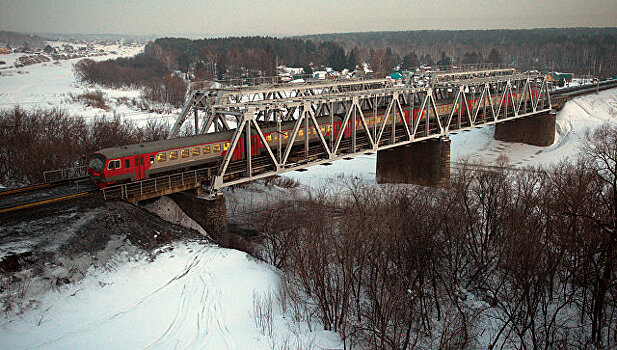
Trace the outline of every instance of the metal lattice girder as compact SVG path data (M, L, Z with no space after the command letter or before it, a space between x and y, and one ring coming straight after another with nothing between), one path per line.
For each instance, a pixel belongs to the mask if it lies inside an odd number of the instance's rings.
M442 87L395 87L278 99L225 104L212 106L212 119L236 118L237 124L229 148L211 186L211 190L274 175L363 153L395 147L431 138L447 137L449 133L547 112L551 110L549 89L542 77L525 75L497 76L493 79L466 80L456 85L450 84L442 94L436 94ZM276 124L276 132L270 131L270 135L279 135L275 142L264 135L259 117L266 115L271 129ZM244 154L239 161L233 157L241 139L244 139ZM258 146L264 150L258 154L253 154ZM309 133L313 135L309 146ZM230 170L231 163L235 169Z
M213 120L211 106L216 105L221 106L246 102L252 102L328 94L352 91L359 91L386 87L393 85L389 79L346 79L298 83L278 84L268 84L244 87L200 89L192 90L169 134L168 138L176 138L191 112L203 111L201 128L198 128L198 119L196 115L195 128L195 133L207 133L212 125L220 125L224 130L227 126L224 120ZM268 112L263 113L263 118L267 120Z

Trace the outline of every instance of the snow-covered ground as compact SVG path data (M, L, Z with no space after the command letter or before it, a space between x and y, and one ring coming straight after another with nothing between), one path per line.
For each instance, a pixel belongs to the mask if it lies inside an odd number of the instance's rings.
M276 271L241 252L198 243L186 243L167 248L152 261L144 260L132 261L120 255L109 266L119 266L110 270L91 270L81 282L46 294L40 301L40 306L35 310L3 320L0 329L0 347L4 349L33 348L66 349L133 349L140 348L159 349L182 348L217 349L271 349L274 344L286 339L290 345L298 341L323 348L336 348L338 341L335 334L319 331L311 333L301 324L296 329L275 304L270 325L272 331L257 326L254 302L271 298L279 283Z
M73 65L84 58L77 58L65 60L51 61L17 68L13 66L14 61L23 54L7 54L0 57L8 63L0 69L0 108L12 108L16 105L26 108L61 108L74 115L82 117L87 120L102 116L111 117L115 114L139 124L143 125L149 120L174 122L178 113L177 109L164 114L144 111L133 105L132 100L140 101L141 92L137 89L126 88L120 89L105 88L100 86L89 86L78 82L74 74ZM107 54L87 57L94 60L114 59L120 57L129 57L143 51L143 46L107 45L95 45L95 49L104 49ZM108 101L109 110L88 106L79 101L73 101L71 95L77 96L85 92L95 90L101 90Z

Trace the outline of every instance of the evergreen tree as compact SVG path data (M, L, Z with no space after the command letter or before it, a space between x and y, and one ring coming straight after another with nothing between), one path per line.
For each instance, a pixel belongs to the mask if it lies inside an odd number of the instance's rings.
M443 67L450 67L452 63L452 61L450 57L446 55L445 51L442 51L441 55L441 59L437 62L437 65Z
M501 55L497 49L493 48L489 54L487 60L488 63L492 63L493 64L498 65L502 63L502 59Z
M351 50L347 56L346 62L346 67L351 70L354 70L356 67L358 63L357 52L357 48L355 48Z
M410 52L404 56L400 66L401 70L410 70L412 69L420 66L420 64L419 60L417 56L414 52Z

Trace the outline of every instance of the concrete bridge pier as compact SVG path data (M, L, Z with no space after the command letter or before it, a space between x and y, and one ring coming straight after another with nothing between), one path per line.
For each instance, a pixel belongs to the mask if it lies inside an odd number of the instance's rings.
M552 110L545 113L495 124L495 139L501 141L512 142L516 142L545 147L553 144L555 140L556 120L556 111Z
M174 193L170 196L187 215L201 226L215 242L224 247L229 246L228 221L227 222L225 199L223 193L217 193L211 196L202 195L199 187L197 190Z
M450 178L450 140L447 138L435 138L402 146L384 150L377 151L377 168L376 175L378 184L389 183L402 183L413 184L436 187L448 187Z

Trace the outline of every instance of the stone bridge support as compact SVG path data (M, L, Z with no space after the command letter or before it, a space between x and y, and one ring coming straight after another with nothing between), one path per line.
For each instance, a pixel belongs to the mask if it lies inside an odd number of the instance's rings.
M552 110L546 113L495 124L495 139L501 141L512 142L516 142L545 147L553 144L555 140L556 120L556 112Z
M407 145L379 151L377 153L377 168L376 175L378 183L403 183L437 187L448 187L450 176L450 140L446 138L436 138Z
M186 191L172 194L170 196L187 215L201 226L215 242L224 247L229 246L228 223L226 213L225 197L221 192L212 197L200 196L198 191Z

